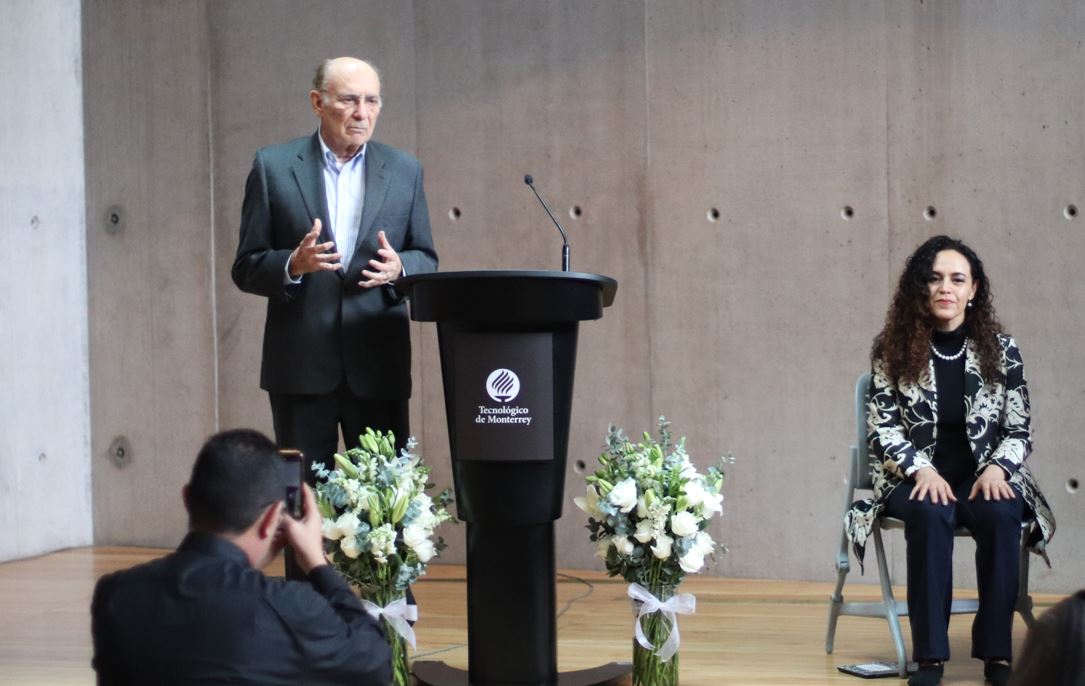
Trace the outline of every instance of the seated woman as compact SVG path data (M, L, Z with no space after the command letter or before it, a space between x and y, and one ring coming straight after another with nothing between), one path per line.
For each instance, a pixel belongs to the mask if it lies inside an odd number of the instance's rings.
M907 260L882 329L872 344L872 385L868 413L868 438L874 461L874 500L857 502L847 514L848 537L861 549L877 515L887 514L905 521L908 605L914 658L920 666L909 680L909 686L933 686L941 681L944 660L949 659L948 626L952 592L952 556L955 527L967 526L976 542L976 564L980 604L972 628L972 656L984 661L984 675L994 686L1006 685L1010 675L1012 621L1019 580L1019 548L1022 518L1027 514L1037 522L1029 544L1041 554L1056 526L1048 506L1024 463L1031 449L1028 395L1020 353L1013 339L1001 331L982 262L970 248L958 240L939 235L923 243Z

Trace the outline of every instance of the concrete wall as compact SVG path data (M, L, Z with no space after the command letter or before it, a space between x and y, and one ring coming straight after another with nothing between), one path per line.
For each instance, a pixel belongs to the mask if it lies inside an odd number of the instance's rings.
M17 0L0 4L0 67L4 75L4 96L0 101L0 234L5 248L0 253L0 460L0 560L24 557L64 547L89 544L93 538L88 453L90 426L88 412L86 272L84 232L83 132L80 9L77 0L41 2Z
M558 265L558 236L520 179L530 172L571 233L574 269L609 274L620 281L618 300L601 321L582 325L567 488L570 504L557 529L560 565L599 566L572 501L611 421L638 433L667 413L702 465L733 451L725 515L712 532L732 549L709 569L720 575L820 579L831 576L852 426L851 392L905 256L927 235L946 231L972 242L988 264L1002 318L1024 349L1037 420L1036 471L1061 521L1051 552L1055 570L1033 569L1033 588L1066 592L1080 586L1082 503L1067 481L1080 478L1074 404L1085 392L1085 370L1072 353L1084 330L1075 268L1085 253L1078 217L1063 212L1082 203L1085 8L1078 2L786 2L525 2L301 3L232 0L212 3L89 3L85 17L89 169L109 166L108 180L87 177L96 527L98 541L173 544L184 528L174 500L199 441L217 427L251 425L271 431L266 398L256 387L264 303L228 282L244 180L256 148L314 130L306 96L312 66L327 54L369 56L382 70L387 101L376 137L415 152L424 162L434 233L444 268L552 268ZM415 324L413 428L441 486L450 473L434 330ZM134 437L132 463L120 470L101 455L116 435ZM128 208L124 235L108 234L92 224L113 204ZM448 561L462 561L462 529L449 529ZM957 583L971 583L969 546L963 543ZM893 540L894 566L902 573L903 541Z
M87 253L90 322L92 450L96 543L175 546L186 526L180 493L200 444L217 426L215 319L215 282L224 276L212 267L213 246L208 79L208 24L203 3L156 3L130 0L84 4L84 40L86 97Z

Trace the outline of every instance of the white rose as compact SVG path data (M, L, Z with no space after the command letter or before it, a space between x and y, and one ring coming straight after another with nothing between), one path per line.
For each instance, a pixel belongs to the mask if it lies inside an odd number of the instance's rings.
M437 517L428 509L423 509L418 515L411 520L411 525L424 529L430 532L438 525Z
M698 547L692 546L686 554L679 559L679 564L681 568L688 573L695 573L701 570L704 563L704 555Z
M329 540L339 540L342 536L342 535L335 520L326 518L322 520L322 533L323 537Z
M342 537L352 537L356 535L361 522L357 515L352 512L347 512L340 516L336 521L335 525Z
M673 533L678 536L690 536L698 532L698 522L695 516L689 511L683 511L671 516L670 527Z
M608 500L620 509L621 512L626 513L630 512L637 504L637 489L635 481L631 476L614 485L608 496Z
M634 544L632 540L624 536L612 536L611 540L619 554L630 555L634 549Z
M656 539L656 543L651 546L651 552L657 559L664 560L668 559L671 555L673 539L665 534L660 534Z
M638 521L636 530L633 537L640 543L647 543L653 539L654 535L652 529L652 524L651 520L642 520Z
M363 550L358 546L358 542L356 536L349 536L343 538L340 542L340 548L345 555L353 559L357 558Z
M588 485L586 489L586 495L582 497L575 497L574 502L579 508L590 516L597 517L600 515L597 504L599 499L599 494L593 485Z
M421 562L426 563L435 555L436 551L435 547L432 541L428 539L425 539L420 543L412 548Z
M428 540L427 533L424 527L414 525L403 528L403 539L405 544L410 548L415 549L424 542Z

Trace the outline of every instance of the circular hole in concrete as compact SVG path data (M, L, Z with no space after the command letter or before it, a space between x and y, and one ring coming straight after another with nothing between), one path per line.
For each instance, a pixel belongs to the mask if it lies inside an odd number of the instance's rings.
M48 459L46 453L43 452L39 454L38 458L37 458L39 462L44 462Z
M854 208L849 205L845 205L841 210L841 217L845 220L850 220L854 215Z
M37 229L40 225L40 221L39 216L35 215L30 219L30 224L32 229Z
M574 219L580 218L582 215L582 209L578 204L569 209L569 216Z
M1069 478L1066 484L1066 489L1068 493L1073 494L1077 492L1079 485L1078 479L1074 478Z
M448 215L450 220L455 221L459 219L462 214L460 208L456 207L453 207L449 210Z
M1078 212L1078 208L1073 204L1068 204L1064 210L1063 214L1065 218L1069 220L1073 219L1077 216Z
M934 219L937 215L937 210L933 205L927 206L924 210L924 218L929 221Z
M574 469L577 474L583 474L586 469L586 464L584 460L576 460L574 464Z
M708 210L707 215L707 219L711 222L715 222L719 221L721 214L718 208L713 207Z

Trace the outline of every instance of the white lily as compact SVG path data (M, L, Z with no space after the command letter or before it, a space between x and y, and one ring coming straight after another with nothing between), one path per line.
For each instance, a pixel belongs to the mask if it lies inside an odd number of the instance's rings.
M601 514L598 508L599 495L594 485L588 485L586 489L586 495L582 496L574 497L574 503L579 508L590 516L597 517Z

